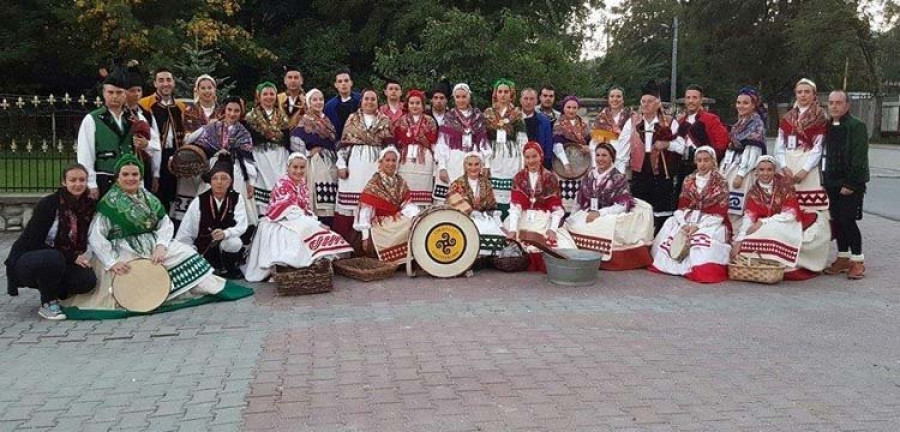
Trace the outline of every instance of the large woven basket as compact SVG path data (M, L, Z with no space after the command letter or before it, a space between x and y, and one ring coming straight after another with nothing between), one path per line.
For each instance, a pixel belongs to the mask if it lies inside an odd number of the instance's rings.
M368 282L385 279L392 277L398 267L398 263L388 263L369 257L355 257L335 261L334 264L335 273L364 282Z
M501 257L494 254L491 258L492 265L503 272L519 272L527 270L529 265L529 257L523 246L518 241L513 243L518 246L521 253L519 256Z
M333 272L331 261L326 259L320 259L308 267L300 269L277 265L273 277L276 283L276 294L283 296L290 296L325 293L329 292L333 290Z
M776 261L766 259L759 257L755 258L739 256L729 263L728 268L729 278L732 280L744 281L768 284L774 284L783 280L785 267Z

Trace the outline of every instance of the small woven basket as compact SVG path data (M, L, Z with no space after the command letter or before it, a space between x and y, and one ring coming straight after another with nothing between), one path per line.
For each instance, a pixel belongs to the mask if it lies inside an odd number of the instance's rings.
M759 257L755 258L738 256L728 264L728 273L731 280L745 281L759 283L770 284L774 284L783 280L785 267L776 261L766 259Z
M308 267L300 269L277 265L273 276L276 283L276 293L281 296L292 296L325 293L333 291L333 272L331 261L327 259L320 259Z
M491 261L495 268L504 272L519 272L527 270L529 263L529 257L523 246L518 242L512 242L517 246L521 253L519 256L502 257L495 255L491 256Z
M361 281L368 282L391 278L396 271L398 264L394 263L388 263L369 257L357 257L338 260L334 262L334 269L337 274Z

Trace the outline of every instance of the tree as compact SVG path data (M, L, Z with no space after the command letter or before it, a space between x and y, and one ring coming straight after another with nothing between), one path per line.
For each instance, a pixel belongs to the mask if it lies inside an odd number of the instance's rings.
M185 96L192 95L196 80L200 75L207 74L216 79L216 91L218 100L222 100L230 94L235 89L235 85L229 76L220 76L219 72L227 65L220 54L211 49L202 49L189 45L184 45L183 50L186 54L186 60L182 62L175 62L173 70L176 82L176 93Z

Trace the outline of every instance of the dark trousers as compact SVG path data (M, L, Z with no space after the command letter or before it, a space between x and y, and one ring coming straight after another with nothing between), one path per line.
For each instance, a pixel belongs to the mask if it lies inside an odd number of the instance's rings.
M654 234L658 233L664 223L673 213L676 208L677 195L675 193L675 184L672 178L666 176L660 167L660 174L654 174L652 168L650 161L650 154L646 153L643 166L641 172L634 172L631 184L631 190L634 197L645 201L653 207L654 215Z
M39 290L42 303L64 299L70 296L89 292L95 287L97 280L92 269L81 267L75 264L67 264L61 252L54 249L43 249L25 253L17 261L15 265L16 278L24 286L35 288Z
M854 255L862 255L862 240L861 233L857 222L861 217L861 210L863 197L864 193L860 191L855 191L850 195L840 195L840 188L827 190L831 206L829 208L832 220L839 253L849 251Z
M171 214L171 206L176 197L177 191L177 177L169 170L168 163L169 159L176 153L174 148L162 150L159 184L159 188L156 194L166 210L167 214Z

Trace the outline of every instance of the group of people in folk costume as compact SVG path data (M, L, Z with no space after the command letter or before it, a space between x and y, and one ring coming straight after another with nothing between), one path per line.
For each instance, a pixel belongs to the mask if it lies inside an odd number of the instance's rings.
M783 263L788 279L805 279L822 272L860 278L865 274L858 221L868 176L866 126L850 114L847 93L837 90L829 95L830 120L818 103L816 84L804 79L795 86L796 104L780 121L774 156L768 156L765 141L767 113L756 89L742 88L736 98L737 121L729 128L703 107L703 89L692 84L685 92L685 112L675 117L663 111L656 85L645 86L636 112L626 106L623 88L609 89L606 106L589 125L579 114L582 105L576 96L565 97L556 112L553 86L518 91L513 81L500 78L493 84L491 106L483 111L472 105L471 90L466 83L436 85L429 94L412 88L402 97L401 83L389 80L385 86L386 104L379 106L379 93L370 89L357 93L348 70L335 73L336 96L326 101L322 90L302 90L302 74L295 68L286 69L283 94L270 81L257 85L254 106L248 110L241 98L216 99L216 80L206 74L196 79L193 103L174 100L172 73L162 68L154 73L155 94L141 99L142 76L133 65L113 70L103 82L105 105L85 117L78 138L78 164L65 171L61 189L43 200L7 260L11 295L22 285L41 290L41 315L55 320L64 315L58 301L86 310L117 308L106 291L92 287L129 270L129 259L142 256L167 267L173 281L171 299L187 294L232 299L249 294L221 277L266 281L277 266L303 268L319 260L359 254L374 255L389 263L408 260L407 240L416 215L434 205L448 205L468 215L479 229L481 254L489 256L529 231L553 247L599 251L605 270L649 269L705 283L727 280L726 264L737 255L760 256ZM187 143L204 151L211 167L201 178L175 178L169 165L173 153ZM571 148L589 154L590 167L578 178L568 155ZM831 230L838 241L838 259L827 267ZM543 261L535 249L527 248L531 270L543 270ZM671 253L678 237L689 245L682 257ZM555 159L566 176L562 179L550 169Z

